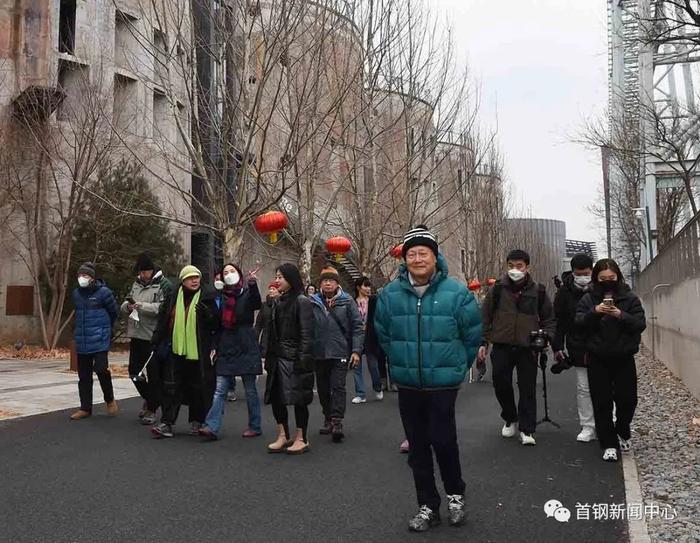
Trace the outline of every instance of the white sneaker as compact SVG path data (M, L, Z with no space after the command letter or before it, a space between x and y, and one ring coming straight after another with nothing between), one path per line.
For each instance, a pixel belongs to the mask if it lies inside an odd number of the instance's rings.
M618 459L617 450L613 448L609 448L604 451L603 458L604 461L614 462L618 461Z
M576 438L578 442L588 442L598 439L596 434L595 429L588 427L584 427L580 433L578 434Z
M516 423L511 423L509 424L504 424L504 425L501 432L502 437L506 438L510 438L515 436L517 431L516 427Z
M522 432L520 434L520 441L522 445L528 446L532 446L536 445L536 442L534 438L531 434L526 434Z
M621 452L630 452L631 450L631 439L627 440L624 439L618 436L619 440L619 445Z
M384 398L384 392L382 391L378 391L380 392L376 392L375 396L378 401L382 401Z
M359 396L357 396L353 398L352 401L353 404L357 404L366 403L366 398L363 398Z

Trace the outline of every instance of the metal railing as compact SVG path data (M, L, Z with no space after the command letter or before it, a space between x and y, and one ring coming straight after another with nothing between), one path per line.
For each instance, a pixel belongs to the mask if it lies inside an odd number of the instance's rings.
M676 284L687 278L700 276L700 212L672 239L668 242L652 261L641 273L637 278L636 291L639 296L645 297L652 294L656 286L662 284Z

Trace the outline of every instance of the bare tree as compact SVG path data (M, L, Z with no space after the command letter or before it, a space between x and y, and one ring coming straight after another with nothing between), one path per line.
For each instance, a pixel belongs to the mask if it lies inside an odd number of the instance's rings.
M49 98L58 109L51 117L46 110L47 103L43 96L26 93L21 103L16 104L13 116L3 134L3 152L0 158L0 222L7 223L6 236L2 240L26 266L33 281L43 342L46 348L54 348L73 314L64 315L64 305L68 290L74 228L84 208L85 195L94 183L98 167L109 159L118 147L118 143L102 113L112 98L106 94L100 71L89 78L86 71L76 68L64 77L65 86L56 96Z

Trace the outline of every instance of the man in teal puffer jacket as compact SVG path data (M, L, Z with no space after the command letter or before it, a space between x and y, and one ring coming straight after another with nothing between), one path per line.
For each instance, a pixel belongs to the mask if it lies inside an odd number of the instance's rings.
M409 464L413 471L419 508L418 514L408 522L411 531L424 531L440 523L440 498L435 484L432 455L435 451L448 500L449 525L460 525L464 520L464 496L465 484L462 479L455 420L455 404L458 391L468 369L475 358L481 339L481 316L476 300L463 284L448 276L447 262L439 252L436 238L422 225L409 231L404 238L403 253L405 264L401 266L398 278L385 287L379 297L375 317L375 326L379 340L388 357L392 379L399 386L399 408L407 439L410 443Z

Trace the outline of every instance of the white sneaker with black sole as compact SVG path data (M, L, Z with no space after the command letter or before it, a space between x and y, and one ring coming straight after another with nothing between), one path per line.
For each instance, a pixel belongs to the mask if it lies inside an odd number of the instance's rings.
M578 442L588 442L596 440L597 436L594 428L584 427L580 433L578 434L576 438Z
M602 457L604 461L613 462L617 462L618 460L617 450L613 448L608 448L607 450L606 448Z
M354 404L358 404L365 403L367 402L366 398L360 397L361 396L357 396L352 399L352 403Z
M536 442L534 436L530 434L528 434L521 432L520 435L520 441L522 445L527 446L532 446L536 445Z
M515 437L515 436L517 432L516 423L512 423L508 424L504 424L503 429L502 427L501 433L502 437L506 438L510 438Z

